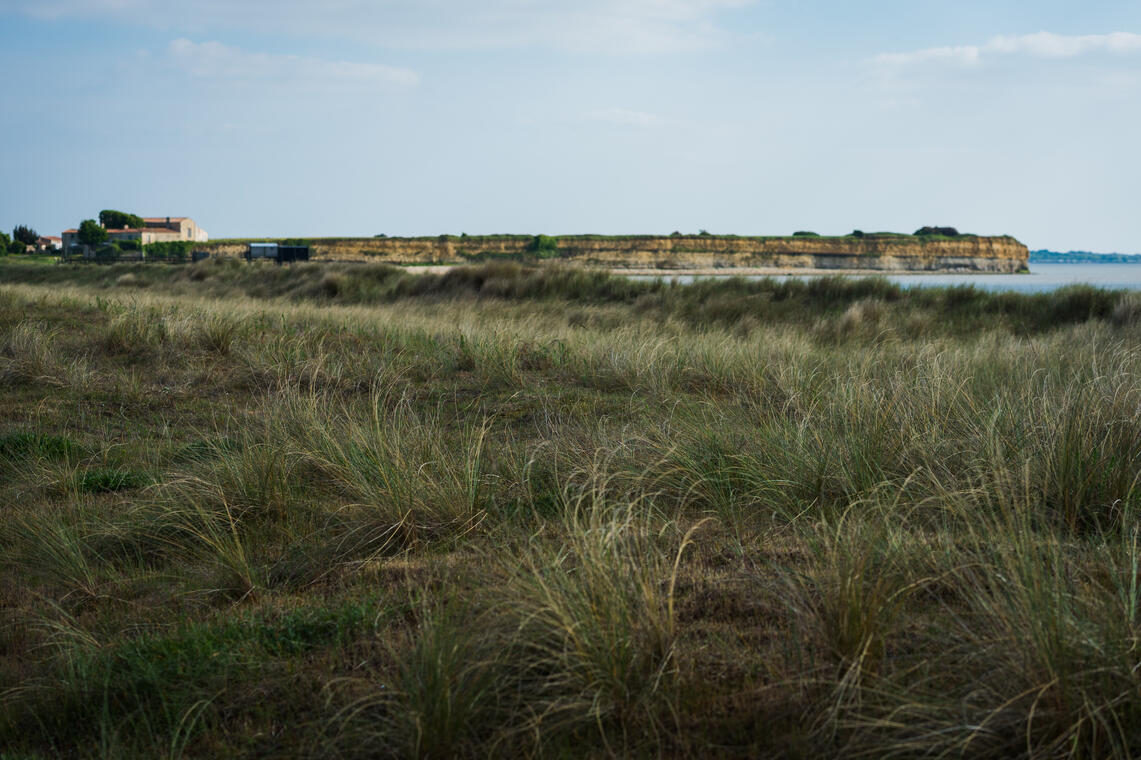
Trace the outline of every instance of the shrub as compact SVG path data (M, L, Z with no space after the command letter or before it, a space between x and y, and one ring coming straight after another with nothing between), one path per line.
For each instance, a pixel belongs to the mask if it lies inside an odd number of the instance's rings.
M193 241L169 241L167 242L159 242L146 245L143 249L148 257L170 258L178 260L182 260L187 258L195 244Z
M535 236L530 243L527 250L536 254L541 258L548 258L557 255L558 243L557 238L541 234Z
M797 231L793 233L793 237L810 237L815 238L820 236L819 234L811 231Z
M955 227L950 227L924 226L914 233L917 236L931 236L958 237L960 234Z

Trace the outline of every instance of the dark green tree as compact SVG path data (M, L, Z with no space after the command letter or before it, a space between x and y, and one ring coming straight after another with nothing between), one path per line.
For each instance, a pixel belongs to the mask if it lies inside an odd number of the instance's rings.
M13 229L12 238L27 245L36 245L39 235L34 229L24 225L18 225Z
M0 232L0 250L7 251L8 246L12 239L5 232Z
M101 226L94 219L82 220L78 230L78 239L81 244L95 246L105 242L108 238L108 234L105 228Z
M144 220L140 217L134 214L109 209L99 212L99 222L105 229L123 229L128 228L137 229L145 226Z

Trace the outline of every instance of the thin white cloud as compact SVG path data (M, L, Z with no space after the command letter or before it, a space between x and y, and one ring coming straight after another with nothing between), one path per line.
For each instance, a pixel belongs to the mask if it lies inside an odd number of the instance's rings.
M758 0L478 0L330 0L321 3L299 0L0 0L0 10L11 10L42 18L96 17L157 28L188 36L220 30L246 29L296 35L364 40L391 47L422 49L470 49L516 47L541 47L587 52L628 53L655 53L704 48L721 43L730 35L716 20L720 12L750 5Z
M661 120L657 115L633 110L617 108L610 108L591 111L584 116L589 120L613 124L617 125L643 128L652 127L660 124Z
M1037 57L1056 58L1067 58L1097 52L1106 52L1116 54L1125 54L1141 52L1141 34L1117 32L1107 34L1066 36L1045 32L1020 36L1001 36L993 38L987 45L988 52L1011 54L1025 54Z
M996 36L983 45L974 45L947 47L936 47L901 53L887 53L876 56L875 62L888 66L908 66L927 63L948 63L966 66L978 65L988 58L1003 55L1018 55L1039 58L1071 58L1094 53L1107 53L1121 55L1141 53L1141 34L1122 32L1093 35L1061 35L1048 32L1040 32L1019 36Z
M252 80L290 84L344 85L366 87L411 87L419 83L419 75L410 69L374 64L329 60L301 56L250 52L216 42L195 42L185 39L176 39L167 46L167 58L177 68L195 77L235 81Z

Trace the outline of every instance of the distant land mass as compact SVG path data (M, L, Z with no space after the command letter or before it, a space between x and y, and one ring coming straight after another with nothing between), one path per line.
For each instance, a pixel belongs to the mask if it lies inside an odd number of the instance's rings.
M751 236L673 233L666 235L442 235L431 237L319 238L307 240L313 261L365 261L404 265L452 265L493 260L526 261L556 259L587 266L657 272L661 270L721 270L726 274L746 269L821 271L1017 273L1027 268L1028 247L1009 236L992 237L957 233L953 228L921 228L924 234L868 233L857 231L845 236L824 236L805 231L789 236ZM251 240L214 240L194 246L218 257L244 257Z
M1029 251L1029 263L1126 263L1141 264L1141 254L1105 253L1099 253L1084 251L1057 252L1043 249Z

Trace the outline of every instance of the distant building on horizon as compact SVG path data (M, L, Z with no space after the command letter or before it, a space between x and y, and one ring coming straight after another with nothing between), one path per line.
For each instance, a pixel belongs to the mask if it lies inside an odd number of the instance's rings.
M142 246L153 243L181 241L208 242L208 233L188 217L143 217L144 226L140 228L107 229L109 241L138 240ZM69 251L78 244L78 229L67 229L62 234L62 250Z

